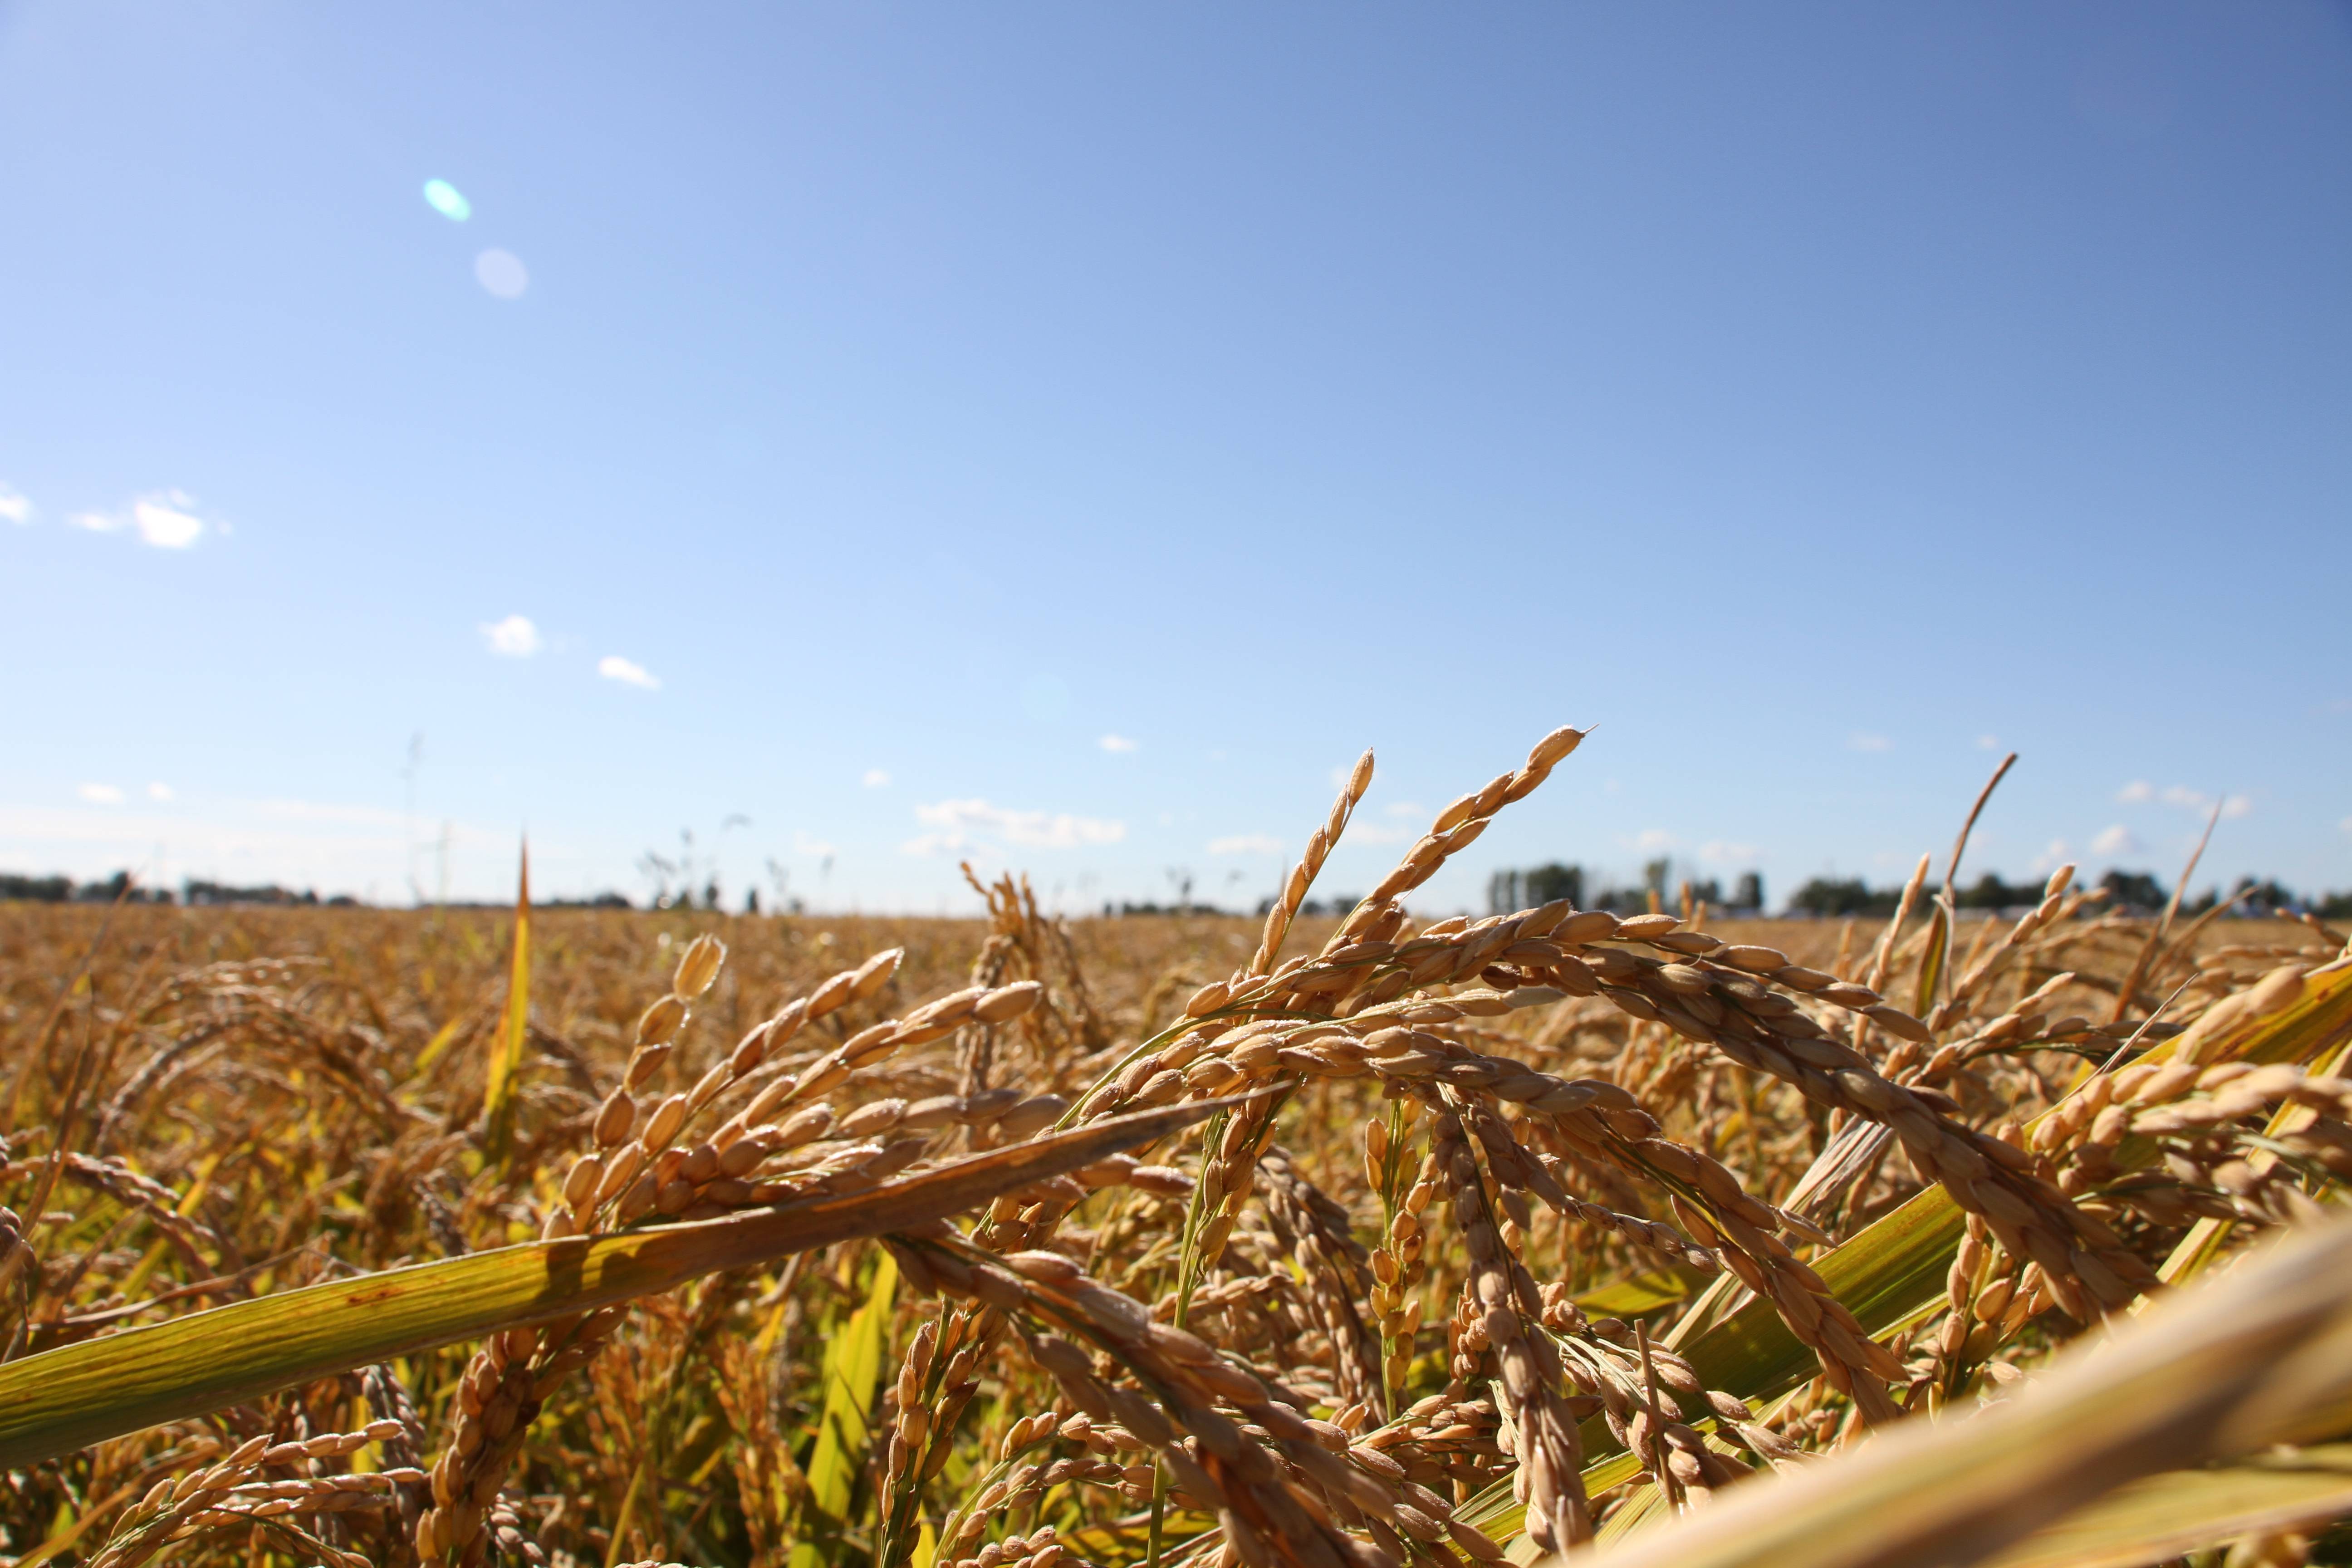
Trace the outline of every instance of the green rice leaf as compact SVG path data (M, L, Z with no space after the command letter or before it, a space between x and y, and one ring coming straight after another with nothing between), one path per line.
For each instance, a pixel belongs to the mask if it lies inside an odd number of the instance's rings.
M1905 1422L1797 1474L1748 1480L1697 1512L1592 1555L1591 1568L1740 1568L1804 1563L1811 1568L1889 1568L1917 1563L1958 1564L1987 1561L2128 1482L2297 1439L2316 1424L2345 1422L2352 1386L2352 1222L2340 1221L2286 1240L2209 1285L2170 1297L2139 1320L2069 1349L2025 1393L1977 1420ZM2220 1489L2205 1496L2206 1511L2166 1516L2163 1530L2230 1533L2241 1505ZM2127 1510L2109 1519L2118 1541L2137 1528Z
M306 1287L45 1352L0 1366L0 1467L24 1466L167 1421L198 1416L301 1382L425 1349L669 1289L707 1273L756 1264L835 1243L922 1225L1183 1128L1233 1101L1204 1101L1120 1117L971 1157L861 1193L807 1200L702 1222L527 1244Z
M896 1260L884 1252L877 1262L866 1300L852 1314L846 1329L829 1342L823 1361L824 1401L816 1442L807 1469L811 1505L824 1518L820 1528L836 1535L847 1522L855 1480L864 1468L871 1438L868 1424L883 1359L886 1335L898 1278ZM818 1568L825 1557L817 1541L804 1538L793 1548L789 1568Z

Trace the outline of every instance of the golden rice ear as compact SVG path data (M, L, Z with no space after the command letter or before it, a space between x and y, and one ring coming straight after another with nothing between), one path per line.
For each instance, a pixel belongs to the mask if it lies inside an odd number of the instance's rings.
M726 958L726 948L717 936L706 933L694 939L681 956L673 980L673 993L688 1002L698 998L713 984Z
M1368 748L1356 763L1323 823L1311 835L1300 859L1291 869L1267 912L1257 948L1251 959L1214 1001L1208 1000L1216 987L1203 988L1187 1007L1187 1016L1200 1016L1219 1006L1249 978L1271 973L1288 932L1309 890L1360 802L1373 776L1374 753Z
M1931 1185L1812 1262L1812 1267L1867 1334L1877 1337L1931 1318L1946 1291L1946 1276L1967 1235L1968 1219L1941 1185ZM1706 1385L1759 1402L1780 1397L1817 1371L1813 1359L1769 1300L1752 1299L1727 1315L1713 1310L1738 1283L1727 1278L1701 1294L1683 1316L1700 1329L1675 1344ZM2330 1517L2347 1509L2330 1502L2336 1471L2302 1484L2281 1481L2255 1464L2243 1484L2173 1491L2153 1482L2127 1511L2119 1499L2114 1529L2170 1541L2168 1531L2203 1531L2195 1504L2210 1503L2217 1521L2251 1521L2250 1529L2282 1521ZM2301 1062L2339 1043L2352 1027L2352 964L2320 973L2296 1001L2232 1039L2239 1059L2255 1063ZM1583 1434L1588 1449L1617 1449L1587 1467L1584 1485L1595 1497L1640 1477L1643 1468L1594 1420ZM1488 1488L1463 1510L1464 1517L1492 1533L1513 1535L1522 1527L1508 1481ZM2168 1284L2189 1279L2215 1257L2216 1222L2204 1222L2182 1241L2162 1273ZM2057 1568L2070 1559L2019 1556L2017 1568ZM2147 1558L2092 1554L2095 1563L2156 1562L2160 1552ZM2168 1058L2177 1042L2168 1039L2147 1052L2148 1058ZM2200 1541L2227 1539L2233 1531L2218 1522ZM2289 1104L2273 1120L2273 1129L2296 1113ZM2168 1496L2183 1503L2178 1514L2163 1506ZM2352 1449L2339 1462L2352 1474Z

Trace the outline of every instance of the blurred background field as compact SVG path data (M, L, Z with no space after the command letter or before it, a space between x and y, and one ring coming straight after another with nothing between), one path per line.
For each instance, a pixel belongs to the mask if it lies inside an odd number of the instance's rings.
M512 912L482 908L429 910L227 906L177 909L134 905L0 903L0 975L5 975L5 1059L16 1062L60 1000L118 1011L139 1001L138 987L184 969L265 959L297 960L307 988L382 1031L390 1061L411 1060L438 1038L459 1079L506 1003ZM906 951L895 985L909 997L951 991L961 984L986 928L975 921L883 917L751 917L698 910L625 911L540 910L534 913L532 1024L557 1049L535 1060L533 1081L563 1082L567 1051L609 1073L627 1049L629 1027L687 942L706 931L721 937L732 955L726 979L703 1009L714 1049L847 962L888 947ZM1134 1039L1192 989L1230 970L1256 943L1261 919L1229 915L1155 915L1069 920L1066 927L1104 1044ZM2308 923L2292 919L2233 919L2209 924L2195 941L2211 973L2242 982L2267 959L2323 942ZM1706 928L1731 942L1764 942L1817 967L1874 936L1874 923L1856 936L1843 920L1711 919ZM2085 943L2112 956L2134 941L2135 927L2123 921ZM1975 914L1958 926L1963 947L1999 915ZM1318 944L1336 921L1302 920L1303 937ZM95 944L97 961L86 975L79 967Z

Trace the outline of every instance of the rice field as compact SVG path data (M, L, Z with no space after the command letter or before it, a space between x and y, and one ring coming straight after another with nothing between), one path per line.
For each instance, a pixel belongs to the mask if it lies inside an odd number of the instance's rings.
M1015 875L985 885L985 921L733 916L689 910L415 910L1 904L0 1563L686 1563L815 1568L1401 1568L1570 1558L1610 1564L2350 1562L2330 1522L2352 1512L2352 1235L2336 1210L2352 1160L2352 964L2325 922L2118 915L2062 872L2021 916L1960 918L1947 856L1926 859L1892 920L1723 922L1697 905L1622 916L1556 903L1500 917L1424 919L1413 892L1574 750L1568 730L1450 807L1344 920L1298 917L1370 776L1367 756L1265 917L1051 918Z

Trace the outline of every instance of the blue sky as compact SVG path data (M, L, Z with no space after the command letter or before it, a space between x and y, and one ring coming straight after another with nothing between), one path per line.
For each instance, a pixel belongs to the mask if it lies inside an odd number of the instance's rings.
M818 907L965 910L955 858L1023 868L1066 906L1168 895L1172 869L1234 904L1269 890L1359 749L1379 748L1380 778L1328 884L1360 891L1435 810L1562 721L1598 726L1585 748L1425 892L1433 909L1477 903L1493 868L1566 858L1622 878L1660 852L1705 875L1897 877L1950 834L2000 752L2023 753L1980 829L1975 863L2021 878L2056 855L2172 874L2210 801L2230 801L2208 869L2351 886L2352 13L2340 6L864 5L128 5L0 3L0 868L293 882L376 897L504 895L526 826L541 891L648 890L639 862L690 831L735 893L777 868ZM463 222L427 203L428 179L463 194Z

